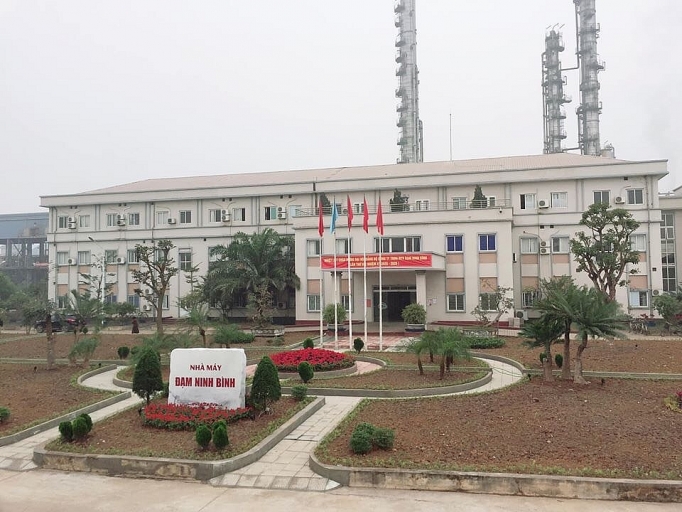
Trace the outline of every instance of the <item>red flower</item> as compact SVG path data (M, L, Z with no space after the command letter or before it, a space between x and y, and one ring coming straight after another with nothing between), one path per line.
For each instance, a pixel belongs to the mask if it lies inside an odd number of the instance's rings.
M223 418L228 424L250 416L250 408L226 409L222 408L215 404L203 403L191 405L173 404L152 403L144 408L143 413L145 425L174 430L194 430L198 424L211 424Z
M324 349L312 348L277 353L270 356L278 370L286 372L296 372L298 368L299 363L306 361L310 363L315 371L327 371L351 367L355 361L350 355Z

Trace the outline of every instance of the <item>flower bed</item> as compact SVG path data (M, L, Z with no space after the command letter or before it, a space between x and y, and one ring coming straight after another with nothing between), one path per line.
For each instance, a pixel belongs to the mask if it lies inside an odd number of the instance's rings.
M214 404L204 403L193 405L151 403L143 409L144 425L171 430L195 430L199 424L211 424L223 418L228 423L235 422L241 419L250 417L251 409L247 408L229 409L220 408Z
M279 371L286 372L297 372L299 363L305 361L309 362L313 367L314 371L320 371L320 372L350 368L354 363L354 358L350 355L324 349L314 348L305 349L276 353L270 356Z

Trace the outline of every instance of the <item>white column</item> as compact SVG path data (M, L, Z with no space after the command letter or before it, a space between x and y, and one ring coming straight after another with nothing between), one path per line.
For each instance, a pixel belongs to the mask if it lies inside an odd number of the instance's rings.
M422 270L418 270L416 273L416 302L427 308L427 302L426 279L426 271ZM428 320L428 308L427 310L427 322Z

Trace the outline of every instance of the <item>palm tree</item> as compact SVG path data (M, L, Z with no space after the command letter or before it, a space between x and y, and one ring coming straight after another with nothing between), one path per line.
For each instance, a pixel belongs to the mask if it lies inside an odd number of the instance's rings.
M574 320L578 328L579 337L581 342L578 347L575 361L574 382L580 384L588 384L583 376L582 355L587 345L589 336L596 337L611 337L620 334L618 326L622 319L620 312L620 305L616 302L611 300L602 292L594 288L590 289L582 287L578 291L578 300L575 304L574 315Z
M440 381L444 378L445 370L450 371L450 367L455 359L471 359L469 347L462 332L457 329L452 329L440 328L435 334L438 341L438 346L437 350L441 357L440 366Z
M531 347L544 347L544 351L545 357L542 362L543 370L545 381L549 382L553 380L551 346L554 343L558 343L560 336L565 332L565 325L561 320L548 314L544 314L539 320L524 324L519 334L528 340L524 343Z
M271 228L267 228L263 232L250 235L240 232L235 235L230 245L215 247L214 254L219 259L211 264L204 285L205 292L211 300L244 292L248 295L254 295L253 302L262 303L261 296L266 293L276 296L288 290L300 288L300 279L295 273L293 237L281 236Z
M408 353L414 353L417 357L417 363L420 375L424 375L423 364L421 358L421 354L427 349L426 344L423 339L423 337L413 339L411 343L405 348Z

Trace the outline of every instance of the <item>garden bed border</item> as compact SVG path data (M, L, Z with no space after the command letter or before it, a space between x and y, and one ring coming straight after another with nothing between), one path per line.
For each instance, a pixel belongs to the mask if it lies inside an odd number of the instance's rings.
M12 444L23 440L59 425L60 422L72 420L81 414L89 414L93 412L130 398L133 394L127 390L116 395L95 403L39 424L11 435L0 437L0 447ZM101 367L85 373L77 379L78 385L88 389L97 389L87 387L82 385L82 381L90 377L115 369L117 365L110 365Z
M47 469L88 472L110 476L125 476L132 477L177 479L206 481L241 468L258 460L325 404L325 397L317 397L312 403L300 411L254 447L245 452L230 459L214 461L196 461L196 460L96 454L87 454L47 451L44 444L34 450L33 461L37 466Z

